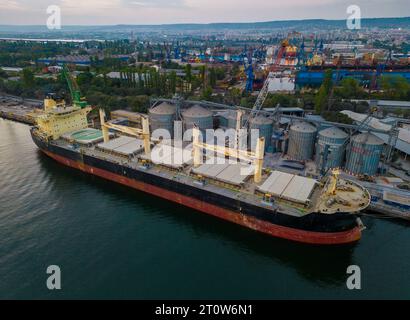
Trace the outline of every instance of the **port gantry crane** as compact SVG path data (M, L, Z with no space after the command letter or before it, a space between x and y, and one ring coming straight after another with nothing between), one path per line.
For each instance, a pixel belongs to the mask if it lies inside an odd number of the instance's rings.
M248 55L247 62L245 62L245 59L243 60L244 64L244 68L246 76L246 82L245 91L250 92L254 91L253 90L253 85L255 76L254 75L252 61L252 57Z
M81 96L81 92L79 87L77 83L73 77L72 76L66 64L64 64L62 70L62 74L64 78L65 78L69 88L73 106L78 106L82 108L86 107L88 104L86 100Z
M392 49L390 48L387 56L384 62L378 63L375 71L372 78L371 83L369 87L369 93L373 90L379 90L380 88L380 81L379 81L383 74L387 65L389 65L389 63L392 63Z
M298 58L297 67L300 69L305 67L306 63L306 57L305 46L304 39L302 39L302 42L298 51Z

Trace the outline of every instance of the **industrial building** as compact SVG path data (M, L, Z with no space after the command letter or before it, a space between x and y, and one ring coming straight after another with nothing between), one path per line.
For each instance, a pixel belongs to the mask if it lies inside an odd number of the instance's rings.
M91 56L89 55L68 55L66 56L59 56L43 58L39 58L37 61L40 63L47 64L45 65L54 64L60 65L67 64L72 64L80 66L90 66L91 64ZM130 57L131 56L125 55L111 55L110 58L118 59L123 61L127 61ZM97 57L101 60L102 60L106 57L103 56L102 56Z
M340 70L333 72L332 77L333 82L337 83L346 78L354 78L362 84L369 84L371 79L375 76L375 71L371 70ZM325 71L300 71L296 73L295 80L295 84L300 87L303 86L319 86L322 84L325 77ZM381 76L385 75L386 76L398 77L399 76L405 78L410 84L410 72L406 71L388 71L381 73Z

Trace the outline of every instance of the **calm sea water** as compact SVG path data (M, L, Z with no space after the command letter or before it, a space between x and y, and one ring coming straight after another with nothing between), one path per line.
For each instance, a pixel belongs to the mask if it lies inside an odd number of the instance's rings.
M39 152L31 140L28 126L0 119L0 298L81 298L131 298L142 299L163 298L176 299L222 298L261 299L284 298L410 298L410 224L384 219L362 218L367 227L361 241L356 245L337 247L314 247L271 238L223 221L76 171L57 164ZM62 291L49 291L46 286L46 267L57 264L62 270ZM351 291L346 288L346 270L349 265L360 265L362 274L362 290Z

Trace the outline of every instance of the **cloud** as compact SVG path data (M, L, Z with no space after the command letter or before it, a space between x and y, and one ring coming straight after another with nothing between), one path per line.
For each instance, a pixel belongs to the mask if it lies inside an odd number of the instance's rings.
M77 14L94 13L109 10L114 10L109 13L112 14L117 10L122 8L122 0L61 0L61 7L62 11L66 10L69 13L79 13Z
M2 10L6 10L11 11L15 10L17 11L27 9L27 7L19 1L15 0L1 0L0 5L0 9Z
M186 7L186 0L136 0L132 0L130 1L126 1L131 5L139 7L156 8L180 7Z

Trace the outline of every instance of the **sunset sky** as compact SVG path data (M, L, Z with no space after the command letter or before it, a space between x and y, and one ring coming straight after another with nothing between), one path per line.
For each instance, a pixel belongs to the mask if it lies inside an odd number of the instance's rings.
M62 23L70 25L76 24L87 25L116 24L152 24L177 23L244 22L318 18L331 19L344 19L349 15L345 12L348 6L354 4L360 6L363 17L397 17L410 16L410 9L409 0L281 0L164 0L0 0L0 24L44 24L47 19L46 8L50 5L57 5L61 7L62 17Z

